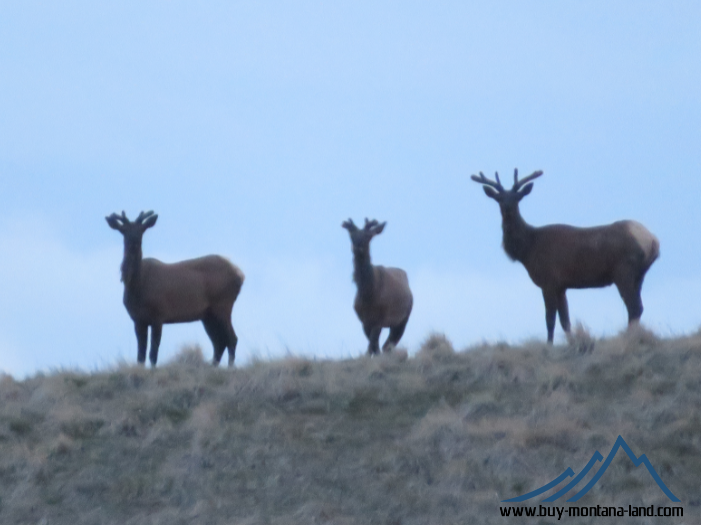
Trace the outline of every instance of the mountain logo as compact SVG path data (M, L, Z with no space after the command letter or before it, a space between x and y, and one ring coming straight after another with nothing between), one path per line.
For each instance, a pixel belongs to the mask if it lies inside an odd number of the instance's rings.
M603 464L587 484L566 502L575 502L588 493L603 475L609 466L619 449L623 449L636 467L644 465L647 470L659 487L672 502L681 502L665 485L645 454L638 457L634 454L623 438L619 435ZM597 449L583 469L564 487L551 496L542 501L547 502L552 502L562 497L571 490L586 476L596 463L604 459ZM552 481L535 490L517 497L501 501L504 502L522 502L540 495L557 486L563 481L575 475L573 469L568 467L563 473Z

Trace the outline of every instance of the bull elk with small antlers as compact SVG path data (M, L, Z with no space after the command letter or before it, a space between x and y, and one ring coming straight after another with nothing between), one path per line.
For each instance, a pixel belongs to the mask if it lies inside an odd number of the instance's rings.
M596 288L615 284L626 306L630 325L638 322L643 312L643 307L640 294L645 274L659 255L659 240L639 222L628 220L620 221L604 226L582 228L559 224L536 227L527 224L519 212L519 201L531 192L533 185L531 181L542 175L542 171L537 171L520 181L515 169L513 187L507 191L501 184L497 173L495 181L486 178L481 171L479 176L472 175L472 180L481 184L486 195L498 202L502 214L503 248L511 259L522 263L534 283L542 289L545 304L548 342L552 344L557 313L563 329L569 335L570 325L566 289Z
M372 238L382 232L387 222L380 224L375 220L369 221L366 217L364 229L358 228L351 219L342 223L342 227L348 230L352 245L354 268L353 278L357 286L354 308L362 324L364 332L369 341L368 354L379 354L379 340L382 328L389 327L390 333L382 348L383 352L388 352L397 345L403 334L413 306L413 297L409 287L407 275L404 270L397 268L389 268L371 265L369 245Z
M141 213L135 221L131 222L122 211L122 215L113 214L106 218L108 225L123 234L124 240L124 256L121 268L121 274L124 285L123 301L127 311L134 323L138 346L137 360L142 365L145 361L149 325L151 329L151 346L149 357L152 366L156 365L163 324L201 321L214 347L213 365L218 365L226 347L229 354L229 366L233 365L237 340L231 321L232 308L244 281L244 275L240 269L221 256L214 255L168 264L152 258L142 258L142 237L145 231L155 225L158 216L150 211Z

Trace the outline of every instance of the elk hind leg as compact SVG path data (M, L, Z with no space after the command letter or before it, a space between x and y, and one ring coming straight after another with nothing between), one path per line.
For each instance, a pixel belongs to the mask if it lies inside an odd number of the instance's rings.
M228 361L228 366L231 367L233 366L235 358L235 354L238 338L233 327L232 323L229 321L227 324L227 328L226 332L227 338L226 344L228 351L229 358Z
M209 315L202 320L205 330L211 341L213 346L214 353L212 362L213 366L218 366L227 343L227 338L226 327L223 323L213 316Z
M394 348L395 348L401 338L402 337L408 322L408 316L403 322L398 325L391 327L389 335L382 348L383 352L390 352Z
M233 301L222 303L212 308L210 312L209 317L216 320L216 322L219 326L219 330L224 347L228 350L229 359L228 360L228 366L232 367L234 363L236 347L238 342L238 338L233 327L231 319L233 307ZM223 354L222 350L218 360L218 362Z
M643 306L641 296L641 291L644 274L639 277L630 277L626 276L616 281L615 283L627 309L629 325L637 323L642 315L643 311Z

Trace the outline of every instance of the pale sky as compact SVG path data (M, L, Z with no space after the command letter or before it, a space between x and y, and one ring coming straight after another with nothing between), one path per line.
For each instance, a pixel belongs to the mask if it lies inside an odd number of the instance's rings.
M247 276L232 319L239 336L237 364L290 353L319 358L354 357L365 353L367 342L352 307L355 291L349 237L340 224L350 216L358 223L368 216L389 223L371 245L373 263L406 269L416 302L402 344L414 353L431 331L444 332L458 348L482 342L546 339L543 298L520 264L510 262L502 250L499 209L468 176L481 171L510 178L516 166L524 176L539 168L545 172L520 208L533 226L559 222L588 227L627 218L641 221L661 240L661 257L646 275L643 323L664 337L693 332L701 326L701 243L696 228L701 220L701 3L694 1L527 1L367 2L0 2L0 370L19 376L62 368L100 369L122 360L136 362L134 327L123 306L119 272L123 239L105 223L104 216L125 210L130 217L153 208L160 220L144 237L143 254L169 262L215 253L229 257ZM594 336L613 335L625 327L628 316L615 288L569 292L571 320L583 322ZM208 359L212 348L200 323L165 326L159 362L172 358L184 344L199 343ZM556 342L564 341L558 324Z

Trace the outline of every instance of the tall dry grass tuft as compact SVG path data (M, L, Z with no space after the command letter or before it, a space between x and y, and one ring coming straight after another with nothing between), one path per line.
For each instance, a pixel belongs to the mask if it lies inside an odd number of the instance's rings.
M581 322L577 322L572 330L567 335L568 346L577 353L584 354L593 352L596 345L595 339L591 336L589 331Z
M0 522L61 524L222 523L278 524L299 523L363 524L368 523L512 523L499 515L500 501L540 487L570 467L578 472L597 449L605 456L620 433L637 454L645 453L669 488L682 499L687 524L699 521L698 473L701 469L701 335L662 340L643 328L596 341L582 327L567 345L553 347L534 341L518 346L484 344L458 352L443 334L430 334L412 360L400 352L344 361L319 361L292 356L232 370L210 367L197 347L185 348L172 362L153 370L123 365L95 374L61 371L20 381L0 376ZM618 456L602 479L580 503L584 505L671 505L647 474ZM587 518L576 523L599 523Z
M176 354L172 360L172 363L196 367L205 365L205 359L201 347L197 344L192 346L185 346Z
M434 332L429 335L426 340L422 343L419 351L417 355L420 357L424 357L432 359L435 358L439 359L453 356L455 351L451 342L443 333L436 333Z

